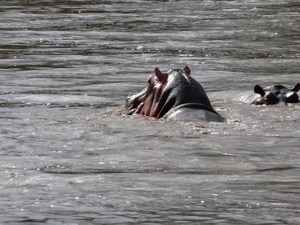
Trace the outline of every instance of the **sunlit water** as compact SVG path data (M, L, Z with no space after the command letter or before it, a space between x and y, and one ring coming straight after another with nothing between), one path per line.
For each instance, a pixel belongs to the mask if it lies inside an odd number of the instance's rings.
M300 220L300 140L300 104L272 106L250 106L246 100L254 85L268 86L274 83L281 83L291 87L299 81L300 33L300 4L296 1L193 1L110 1L15 1L1 1L0 6L0 184L0 224L209 224L298 224ZM175 68L183 68L186 64L191 68L193 77L200 82L208 94L215 109L228 120L224 123L185 123L160 120L135 115L127 116L122 108L126 97L145 88L147 78L157 66L163 71Z

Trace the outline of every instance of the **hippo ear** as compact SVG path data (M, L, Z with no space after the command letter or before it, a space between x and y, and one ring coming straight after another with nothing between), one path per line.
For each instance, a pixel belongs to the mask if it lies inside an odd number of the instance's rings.
M191 71L189 67L187 66L186 65L183 69L184 72L188 75L190 75Z
M261 95L262 96L266 95L265 94L265 91L263 89L260 85L255 85L254 88L254 92Z
M300 90L300 83L297 83L297 85L296 83L292 89L292 91L297 92Z
M165 73L163 73L157 68L156 67L154 71L156 76L161 83L165 83L165 82L167 79L168 75Z

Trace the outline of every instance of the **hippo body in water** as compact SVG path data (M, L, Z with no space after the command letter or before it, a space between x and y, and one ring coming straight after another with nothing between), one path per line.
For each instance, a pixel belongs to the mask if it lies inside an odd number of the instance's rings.
M129 115L134 114L140 114L151 117L169 119L179 121L208 121L223 122L224 118L219 115L213 108L204 90L200 84L190 76L190 70L187 66L182 69L173 69L163 74L157 67L155 70L155 76L150 76L147 81L148 85L143 91L127 98L125 106Z
M296 83L292 89L290 89L282 85L274 85L263 88L261 86L257 85L254 86L254 91L256 94L251 103L251 104L260 105L268 105L282 103L286 104L291 103L298 103L299 101L299 97L297 93L300 89L300 83Z

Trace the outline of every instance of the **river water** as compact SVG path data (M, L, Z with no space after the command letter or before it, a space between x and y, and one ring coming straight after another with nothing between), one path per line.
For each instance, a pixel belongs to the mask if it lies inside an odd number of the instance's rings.
M300 104L269 106L251 106L245 100L245 96L251 92L255 83L264 86L280 83L291 87L300 80L299 64L300 52L300 1L287 0L217 1L213 0L195 1L122 0L89 1L0 1L0 203L0 224L203 224L300 224L300 128ZM228 120L223 123L191 123L173 122L134 115L128 117L122 109L127 96L143 89L146 85L146 80L157 66L163 71L175 68L183 68L186 64L191 68L191 75L202 84L217 111Z

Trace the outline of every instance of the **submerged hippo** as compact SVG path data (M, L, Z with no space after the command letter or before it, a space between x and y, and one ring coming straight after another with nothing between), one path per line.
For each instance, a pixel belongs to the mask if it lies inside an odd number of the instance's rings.
M147 81L148 85L144 90L137 94L128 97L125 105L129 115L134 114L140 114L151 117L168 119L182 121L208 121L223 122L224 118L219 115L213 108L204 90L200 84L190 76L190 68L186 66L182 69L174 69L164 73L157 68L154 71L156 76L150 76Z
M258 94L260 94L254 97L251 104L261 105L263 104L267 105L276 104L282 102L286 104L289 103L298 103L299 101L299 97L297 94L300 88L300 83L296 83L292 89L290 89L282 85L274 85L267 87L263 89L261 86L257 85L254 86L254 92Z

